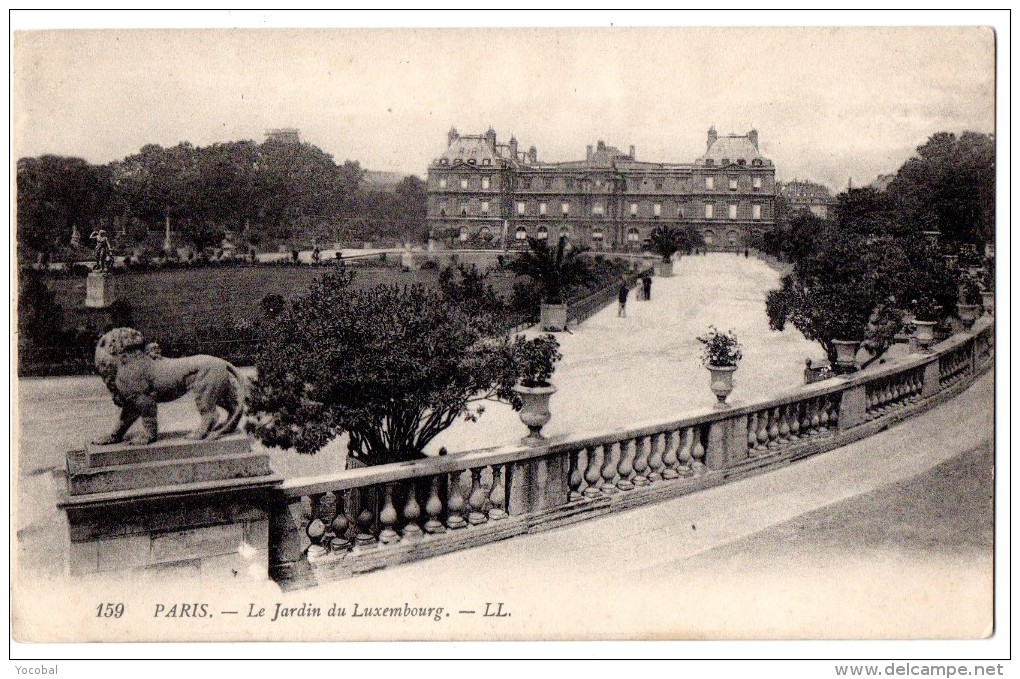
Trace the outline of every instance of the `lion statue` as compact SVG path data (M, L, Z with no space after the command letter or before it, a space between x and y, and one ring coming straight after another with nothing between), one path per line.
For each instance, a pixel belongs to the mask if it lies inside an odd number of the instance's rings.
M223 359L206 355L171 358L162 357L157 344L147 344L141 332L131 328L116 328L103 335L96 346L94 366L112 394L114 403L121 408L120 420L113 432L95 443L101 445L122 442L133 422L141 417L146 435L132 443L145 444L158 440L157 404L176 400L189 392L193 393L201 422L187 437L193 439L213 439L235 431L244 412L246 389L245 379L233 365ZM227 412L226 420L219 421L218 406Z

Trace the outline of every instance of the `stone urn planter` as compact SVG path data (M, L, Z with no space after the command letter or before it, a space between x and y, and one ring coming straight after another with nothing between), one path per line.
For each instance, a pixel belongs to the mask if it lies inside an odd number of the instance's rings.
M709 364L705 367L707 367L711 374L711 383L710 388L717 398L716 408L726 408L731 407L726 403L726 399L732 391L734 386L733 379L733 375L738 366L721 366Z
M856 355L859 349L861 341L839 340L833 340L837 355L836 360L836 366L844 372L853 370L856 366Z
M957 304L957 315L965 327L969 329L977 319L981 306L976 304Z
M558 390L553 385L529 387L519 384L513 388L522 401L523 406L519 414L520 420L530 429L530 434L521 441L524 445L540 445L545 439L540 430L551 420L551 412L549 406L551 396Z
M926 350L929 348L934 338L934 331L935 321L930 321L914 320L913 323L915 327L915 337L920 348Z
M981 294L984 311L989 315L994 315L994 292L988 291L983 291Z
M540 326L543 331L550 331L557 332L565 330L567 326L567 304L541 304L540 309Z
M674 274L674 261L665 261L660 260L653 263L654 274L658 277L672 277Z

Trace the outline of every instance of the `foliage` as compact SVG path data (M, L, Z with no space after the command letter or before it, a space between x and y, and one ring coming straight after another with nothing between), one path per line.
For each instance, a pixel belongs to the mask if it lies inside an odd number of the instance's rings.
M470 315L496 319L502 316L505 310L503 301L487 281L490 271L483 272L475 265L456 264L456 277L452 266L447 266L440 272L438 283L441 291L449 300Z
M978 305L982 303L981 292L981 288L976 277L965 275L960 279L959 294L959 298L962 303L968 305Z
M319 280L266 330L257 360L258 378L249 397L250 431L266 445L293 448L302 453L314 453L341 434L348 434L351 453L377 464L413 459L422 454L426 445L459 417L476 419L485 409L477 404L487 400L502 400L519 407L512 388L521 376L546 374L549 344L543 339L535 348L522 340L511 342L505 334L486 335L481 328L492 327L450 302L444 295L416 286L361 289L352 286L353 274L341 267Z
M702 359L705 366L736 367L742 358L742 349L733 330L721 332L712 324L706 334L697 338L703 345Z
M516 380L524 387L547 387L556 365L563 355L559 353L559 344L555 337L549 334L545 334L532 340L528 340L520 336L516 337L511 347L511 353L516 358L515 367ZM519 408L518 404L514 402L515 408Z
M944 244L991 242L994 238L995 208L995 140L993 135L965 131L958 137L952 133L940 132L931 136L926 143L917 148L917 155L902 165L887 191L906 221L919 230L939 230Z
M581 249L570 247L567 237L561 235L555 248L550 247L546 239L528 238L529 249L507 264L508 269L520 275L528 276L539 286L544 302L550 304L563 304L565 300L565 291L568 286L585 280L589 275L589 268Z
M679 229L672 226L665 225L655 227L650 234L650 240L653 251L661 257L664 263L668 263L672 261L672 256L681 249L682 244L682 236Z

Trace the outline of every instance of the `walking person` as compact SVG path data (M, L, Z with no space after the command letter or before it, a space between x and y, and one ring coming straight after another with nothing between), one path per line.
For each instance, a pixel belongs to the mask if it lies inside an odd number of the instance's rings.
M644 295L644 300L650 300L652 281L652 279L650 275L646 273L642 279L642 284Z
M618 309L618 317L626 317L626 306L629 290L626 281L622 280L618 291L618 300L619 304Z

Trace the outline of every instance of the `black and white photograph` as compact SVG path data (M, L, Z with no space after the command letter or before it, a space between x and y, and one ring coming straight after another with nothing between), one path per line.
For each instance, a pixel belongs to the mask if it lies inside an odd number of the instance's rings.
M353 26L295 14L287 26L216 24L193 26L25 26L11 31L11 635L18 643L155 642L950 640L989 643L1009 630L997 589L1009 587L1008 451L996 448L996 374L1005 379L998 349L1008 346L1008 203L995 106L1009 105L996 66L1003 37L993 26L947 21L945 25L684 26L684 15L657 17L671 25L554 25L510 15L504 25Z

